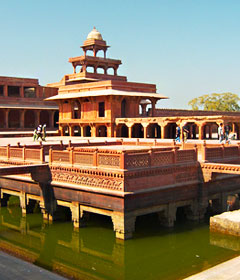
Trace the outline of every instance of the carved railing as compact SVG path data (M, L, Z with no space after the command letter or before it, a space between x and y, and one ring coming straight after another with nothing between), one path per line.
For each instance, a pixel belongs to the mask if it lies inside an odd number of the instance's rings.
M87 166L107 168L114 169L133 169L155 167L160 166L164 166L188 162L197 162L197 149L180 150L176 147L169 149L154 148L149 149L133 150L124 150L120 149L116 150L86 148L77 148L76 150L72 147L64 151L55 150L49 149L49 165L58 165L67 164L75 167L76 166L82 167Z
M0 160L5 161L18 161L25 162L44 163L45 161L45 159L43 147L32 149L34 148L27 148L26 146L18 147L11 147L9 144L8 146L0 147Z
M229 146L221 145L217 147L211 147L207 146L204 142L202 150L202 160L205 162L210 161L214 161L233 160L240 160L240 146Z

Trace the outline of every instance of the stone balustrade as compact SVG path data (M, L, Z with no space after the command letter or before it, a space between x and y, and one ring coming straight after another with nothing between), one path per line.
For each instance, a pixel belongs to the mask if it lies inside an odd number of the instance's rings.
M140 150L127 150L123 149L115 150L92 148L84 149L86 148L79 148L75 149L72 147L68 149L63 151L49 149L49 165L60 165L64 164L70 165L75 167L80 166L82 167L87 166L120 169L133 169L169 165L187 162L197 162L197 149L179 150L178 147L170 148L152 148L148 149L144 148Z
M202 161L206 162L208 161L215 162L217 161L236 160L239 158L240 154L240 145L236 145L226 146L223 144L219 146L207 146L206 143L204 143L202 149Z
M1 146L0 149L0 160L7 161L25 162L32 163L44 163L45 161L45 156L43 147L37 148L29 148L24 145L25 146L19 147L12 147L9 145L5 146Z

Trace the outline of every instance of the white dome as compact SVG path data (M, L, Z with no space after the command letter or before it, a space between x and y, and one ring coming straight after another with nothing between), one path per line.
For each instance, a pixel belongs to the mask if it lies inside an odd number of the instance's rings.
M92 31L88 34L87 39L90 39L103 40L102 37L102 36L99 31L97 31L95 27L94 27Z

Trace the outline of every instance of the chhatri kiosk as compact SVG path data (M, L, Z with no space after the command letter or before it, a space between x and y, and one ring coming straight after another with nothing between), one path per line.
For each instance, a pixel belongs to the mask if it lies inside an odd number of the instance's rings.
M236 112L203 111L160 109L156 108L157 101L168 98L156 92L156 85L152 84L128 82L126 76L119 76L117 72L122 60L111 59L106 57L107 50L109 47L103 39L101 34L94 28L88 35L81 48L83 49L83 55L78 57L68 58L73 67L74 73L65 75L60 82L47 85L58 88L58 95L50 97L46 100L55 101L59 104L59 128L61 135L97 137L162 138L175 138L176 126L178 125L182 127L187 124L189 128L189 138L198 139L211 139L215 131L216 134L219 123L230 124L238 139L240 139L240 113ZM92 56L88 55L91 51Z

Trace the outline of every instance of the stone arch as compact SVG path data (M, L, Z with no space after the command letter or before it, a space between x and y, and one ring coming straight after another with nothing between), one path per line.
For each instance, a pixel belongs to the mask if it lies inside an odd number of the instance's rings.
M94 53L92 49L87 49L85 55L92 56L94 56Z
M32 110L27 110L26 112L25 110L24 119L24 127L27 128L34 128L36 123L35 120L35 112Z
M87 137L91 137L91 128L88 124L86 127L85 125L83 129L83 133L84 135L82 136Z
M63 136L69 136L70 134L70 132L69 134L70 130L68 126L64 126L62 132L63 130Z
M81 119L81 103L77 100L75 100L72 105L72 118L75 119Z
M86 68L86 72L89 73L95 73L95 69L94 66L90 65L87 65Z
M20 128L20 111L18 110L11 110L9 111L8 120L8 127L11 128Z
M107 137L107 127L104 125L100 125L102 126L98 126L97 129L97 137Z
M53 119L54 117L54 128L57 128L58 127L59 115L59 111L55 111L54 114Z
M147 128L147 137L150 138L161 138L161 127L156 123L151 123L153 124L149 124Z
M168 139L175 139L176 137L176 130L177 124L174 122L170 123L168 123L164 129L165 129L165 138Z
M105 74L105 69L102 67L97 67L97 73L100 74Z
M117 131L117 137L129 137L128 131L128 127L124 124L120 124L119 126L118 124Z
M114 75L115 71L114 73L114 68L113 67L109 67L107 70L107 74L110 75Z
M188 122L185 124L188 128L188 132L189 131L188 135L188 139L198 139L199 137L199 127L193 122Z
M203 128L203 139L218 139L218 126L216 122L209 122L205 123L205 124Z
M81 136L81 129L79 125L77 125L73 127L73 132L74 136Z
M132 138L143 138L144 136L144 129L141 123L137 123L133 125L132 128Z
M48 111L44 110L43 109L40 113L40 124L46 124L49 128L49 115Z
M5 115L5 111L1 109L0 110L0 128L4 128L5 126L5 119L6 119Z
M96 53L96 57L100 57L104 58L105 57L104 50L97 50Z

